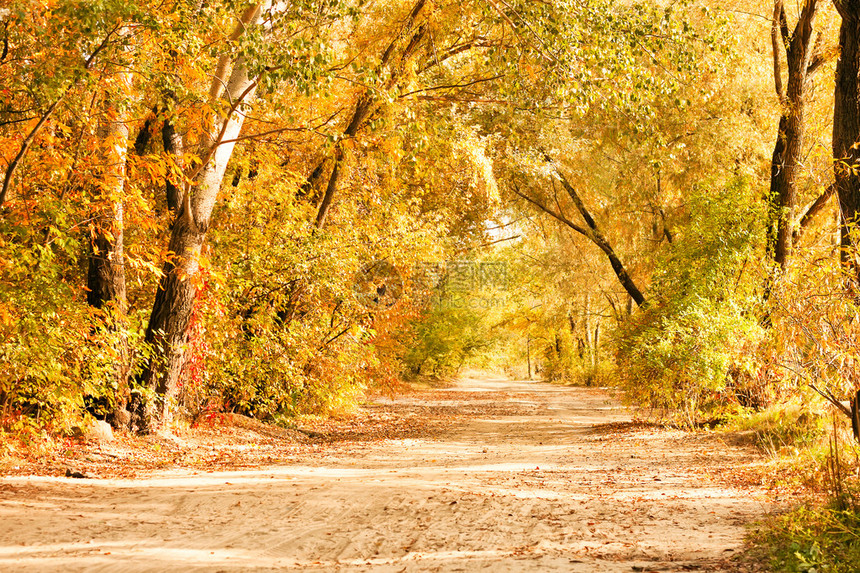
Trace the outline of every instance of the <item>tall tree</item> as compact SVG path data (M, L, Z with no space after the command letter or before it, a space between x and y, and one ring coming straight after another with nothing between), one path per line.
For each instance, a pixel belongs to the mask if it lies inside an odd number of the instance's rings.
M817 0L806 0L792 32L789 28L783 0L775 0L771 34L773 49L774 82L781 108L781 113L776 143L774 149L771 169L768 249L775 263L784 269L792 244L796 215L797 193L802 162L809 94L809 81L824 59L821 54L814 54L816 42L813 26L817 7ZM783 84L781 52L784 48L786 56L787 84Z
M144 364L138 383L150 395L138 394L134 402L134 424L142 431L150 431L159 423L169 420L171 402L175 395L185 361L185 347L188 340L188 330L198 284L201 252L210 224L211 215L231 156L245 119L247 108L255 93L259 78L250 76L246 58L241 54L233 59L226 53L220 56L210 87L208 98L213 111L199 146L197 167L188 176L189 183L172 227L169 245L173 257L165 263L144 339L155 348ZM262 18L262 5L254 4L244 11L231 37L234 42L248 29L258 25Z
M836 68L834 104L833 135L832 141L836 189L841 211L841 259L850 277L851 288L856 292L860 278L860 266L857 261L858 236L856 227L860 219L860 140L860 0L834 0L834 4L842 19L839 37L839 57Z

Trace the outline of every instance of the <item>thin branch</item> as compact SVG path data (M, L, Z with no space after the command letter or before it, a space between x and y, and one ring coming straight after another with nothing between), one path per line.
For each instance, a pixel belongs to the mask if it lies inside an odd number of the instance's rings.
M27 153L35 138L56 108L76 84L74 80L48 108L34 127L24 140L17 154L8 167L5 174L2 189L0 189L0 207L4 206L14 173ZM98 47L92 53L85 62L84 71L89 70L100 52L104 50L107 46L111 36L121 28L121 24L119 24L110 31L109 31Z
M511 241L522 237L518 234L512 236L499 239L489 242L484 243L476 246L475 248L481 248L493 245L502 242Z
M823 391L817 387L813 382L808 382L809 387L815 391L843 413L850 418L852 417L850 408L847 407L833 395L830 391L826 389Z
M487 78L482 78L464 83L435 86L414 90L400 95L401 99L414 94L431 91L447 89L452 89L471 86L477 84L492 81L504 77L504 73Z
M322 123L316 126L302 127L291 127L277 128L257 133L244 135L233 139L220 140L219 144L235 143L247 140L262 138L271 135L287 132L306 132L315 133L324 137L328 135L318 130L330 123L333 118L337 116L340 112L336 112L332 116Z
M796 226L793 238L794 243L798 242L803 232L808 226L816 215L823 209L830 197L834 195L836 190L836 184L833 183L820 195L816 199L806 210Z
M475 41L453 46L449 48L440 54L435 53L434 48L434 57L421 67L418 73L420 74L425 72L447 60L459 54L469 51L474 48L489 48L499 45L499 43L493 42L487 42L479 39Z

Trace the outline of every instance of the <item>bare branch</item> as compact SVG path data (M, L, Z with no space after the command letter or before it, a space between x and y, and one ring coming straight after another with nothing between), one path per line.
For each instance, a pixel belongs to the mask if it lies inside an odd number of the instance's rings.
M808 383L809 387L815 391L838 409L850 419L852 416L850 408L836 398L830 391L826 389L823 391L816 386L815 383Z
M774 10L771 31L771 36L773 55L773 69L775 89L780 102L784 106L787 102L782 80L782 72L780 38L780 13L784 14L782 0L776 0L774 4Z

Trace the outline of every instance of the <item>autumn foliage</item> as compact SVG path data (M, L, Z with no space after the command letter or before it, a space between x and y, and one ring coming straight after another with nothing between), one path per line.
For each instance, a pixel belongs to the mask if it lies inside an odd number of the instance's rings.
M394 389L408 377L447 377L469 364L560 381L621 385L630 401L677 422L690 424L768 407L813 385L832 402L848 402L856 392L856 284L853 153L832 145L828 125L836 121L843 142L851 118L833 117L833 102L852 97L838 51L851 49L851 14L809 1L800 9L741 1L730 11L710 3L514 2L380 1L223 2L11 1L0 8L0 150L3 162L0 232L0 423L9 431L43 427L60 433L89 414L146 433L174 420L230 411L272 421L352 406L369 387ZM800 70L815 89L794 90Z

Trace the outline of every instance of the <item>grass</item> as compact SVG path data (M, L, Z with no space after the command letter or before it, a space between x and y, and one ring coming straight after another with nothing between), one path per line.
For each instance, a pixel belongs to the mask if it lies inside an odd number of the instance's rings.
M795 404L780 411L767 410L732 423L735 429L753 431L758 446L772 457L766 474L762 476L776 488L792 490L802 495L801 504L782 514L769 517L759 522L748 538L751 551L769 566L772 571L792 573L860 573L860 453L845 419L835 418L827 425L825 415L817 414L801 404Z
M805 449L812 449L822 444L827 432L824 414L806 404L795 401L776 405L758 412L744 412L730 416L721 427L725 430L751 433L755 445L765 453L772 457L796 454Z
M787 513L767 519L759 524L758 529L751 534L749 540L756 552L763 556L773 571L792 573L857 573L860 569L860 515L856 508L841 508L832 503L819 507L798 507Z

